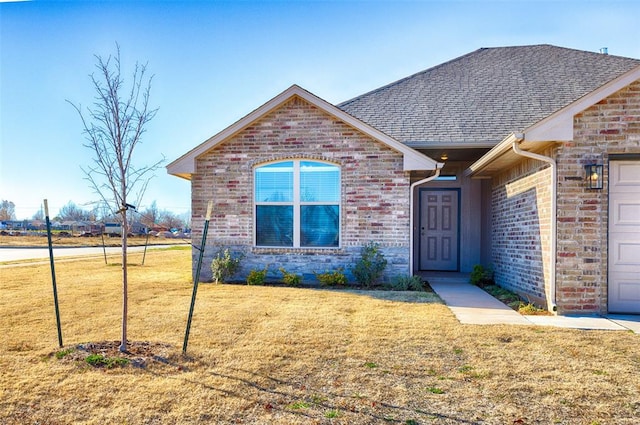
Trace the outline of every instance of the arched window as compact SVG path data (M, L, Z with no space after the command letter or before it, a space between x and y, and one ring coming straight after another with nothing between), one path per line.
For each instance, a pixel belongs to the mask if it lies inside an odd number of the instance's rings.
M340 230L340 167L326 162L299 160L288 160L259 166L254 169L255 195L255 213L254 217L255 235L255 245L262 247L338 247Z

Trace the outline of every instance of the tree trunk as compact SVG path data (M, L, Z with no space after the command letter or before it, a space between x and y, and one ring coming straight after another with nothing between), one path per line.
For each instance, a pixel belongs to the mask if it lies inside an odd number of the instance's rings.
M127 249L128 227L127 215L125 209L122 213L122 272L123 284L122 289L123 293L122 316L122 329L121 344L119 348L121 352L127 352L127 308L128 304L127 271Z

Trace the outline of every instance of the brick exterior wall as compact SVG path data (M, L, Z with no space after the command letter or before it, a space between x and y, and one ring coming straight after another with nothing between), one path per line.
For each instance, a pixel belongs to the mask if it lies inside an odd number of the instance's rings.
M548 165L538 161L526 159L513 168L494 178L492 190L492 262L494 267L496 284L520 294L531 302L545 306L549 304L548 293L550 282L549 258L551 253L550 227L551 221L551 184L552 180L551 169Z
M560 313L606 313L607 309L608 239L608 162L612 154L640 154L640 82L636 82L574 117L574 140L559 147L557 155L558 169L558 222L557 297ZM605 164L603 190L586 190L584 180L584 165L594 161Z
M197 159L196 170L192 177L193 241L201 242L203 221L208 201L212 199L214 204L200 280L211 280L210 264L216 252L225 247L244 254L241 271L236 277L242 280L251 269L261 269L269 265L272 279L281 276L275 271L280 267L304 275L306 282L314 279L313 272L324 272L342 267L350 278L350 269L359 256L361 247L370 242L378 243L388 261L385 280L409 273L409 172L403 171L403 158L401 154L361 133L303 100L295 97ZM271 160L304 159L329 161L341 167L342 188L341 201L341 240L339 249L276 248L254 248L253 211L253 167ZM194 259L199 254L194 250Z
M635 82L574 117L574 140L562 143L544 153L555 158L558 165L557 216L556 300L559 314L607 313L608 189L608 161L613 154L640 154L640 82ZM549 222L548 205L550 199L548 191L551 181L550 168L537 161L523 160L514 167L494 178L492 192L493 257L497 283L529 297L551 300L548 291L549 278L545 266L550 247L547 240ZM585 186L584 165L593 162L604 163L603 190L588 190Z

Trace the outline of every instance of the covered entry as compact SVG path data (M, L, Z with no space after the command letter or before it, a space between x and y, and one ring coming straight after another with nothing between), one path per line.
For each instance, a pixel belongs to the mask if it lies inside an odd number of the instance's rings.
M614 313L640 313L640 161L620 161L610 161L609 174L609 234L608 311Z

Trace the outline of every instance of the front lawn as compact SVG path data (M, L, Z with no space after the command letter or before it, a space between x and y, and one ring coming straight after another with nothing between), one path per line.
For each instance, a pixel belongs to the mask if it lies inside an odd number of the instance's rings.
M472 326L459 324L449 310L430 293L387 293L380 291L343 291L280 287L200 284L187 358L181 352L192 288L189 249L149 252L144 266L130 266L129 333L132 345L130 360L122 361L109 349L109 342L118 340L120 329L120 268L95 259L56 264L65 349L58 348L48 265L0 266L0 423L83 424L201 424L205 423L284 424L555 424L635 424L640 414L640 355L637 335L624 332L584 331L528 326ZM84 350L105 349L88 360Z

